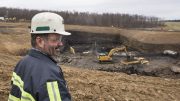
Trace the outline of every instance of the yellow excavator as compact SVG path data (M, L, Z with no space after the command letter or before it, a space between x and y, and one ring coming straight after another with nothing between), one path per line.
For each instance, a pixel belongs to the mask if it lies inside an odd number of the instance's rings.
M119 48L115 48L111 49L109 53L108 54L104 53L99 53L98 58L98 59L100 63L103 62L112 62L112 55L116 52L121 51L125 51L127 55L127 51L125 46L123 46Z
M123 46L119 48L115 48L111 49L109 53L107 54L103 53L99 53L98 58L98 59L100 63L105 62L112 62L112 55L116 52L120 51L124 51L126 54L127 59L126 60L122 60L121 63L125 65L138 64L149 64L149 61L142 57L136 57L130 53L128 53L126 48L127 47Z

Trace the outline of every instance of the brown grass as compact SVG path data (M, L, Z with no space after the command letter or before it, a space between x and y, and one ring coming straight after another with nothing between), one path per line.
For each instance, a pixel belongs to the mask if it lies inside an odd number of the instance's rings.
M165 22L165 26L166 24L165 29L171 30L175 30L176 32L176 30L180 31L180 22Z
M87 26L73 25L67 25L65 26L66 30L71 31L79 31L92 33L96 33L109 34L119 34L121 29L113 27L106 27L92 26Z

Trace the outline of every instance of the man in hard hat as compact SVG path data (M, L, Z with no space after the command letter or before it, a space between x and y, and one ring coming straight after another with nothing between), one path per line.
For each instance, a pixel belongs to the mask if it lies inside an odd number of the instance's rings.
M29 52L16 66L12 76L12 87L9 96L9 101L71 101L71 97L67 87L66 82L64 78L63 73L61 69L57 64L57 63L52 57L56 55L59 49L59 48L62 44L61 40L63 35L69 35L71 34L67 32L66 33L64 29L63 18L57 14L48 12L45 12L37 14L32 18L31 25L31 40L32 48Z

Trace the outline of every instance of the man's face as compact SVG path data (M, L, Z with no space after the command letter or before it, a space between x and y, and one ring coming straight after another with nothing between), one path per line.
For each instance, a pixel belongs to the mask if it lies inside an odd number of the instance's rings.
M42 51L49 55L53 56L57 55L57 54L59 51L59 47L63 45L61 41L62 37L61 35L52 33L53 34L48 34L47 38L43 38L43 39L40 46L41 47L41 51Z

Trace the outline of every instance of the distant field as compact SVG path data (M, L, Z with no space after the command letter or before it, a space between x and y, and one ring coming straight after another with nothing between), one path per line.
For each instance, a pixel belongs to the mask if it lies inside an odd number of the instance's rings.
M180 22L165 22L166 27L164 28L171 30L176 30L180 31Z

